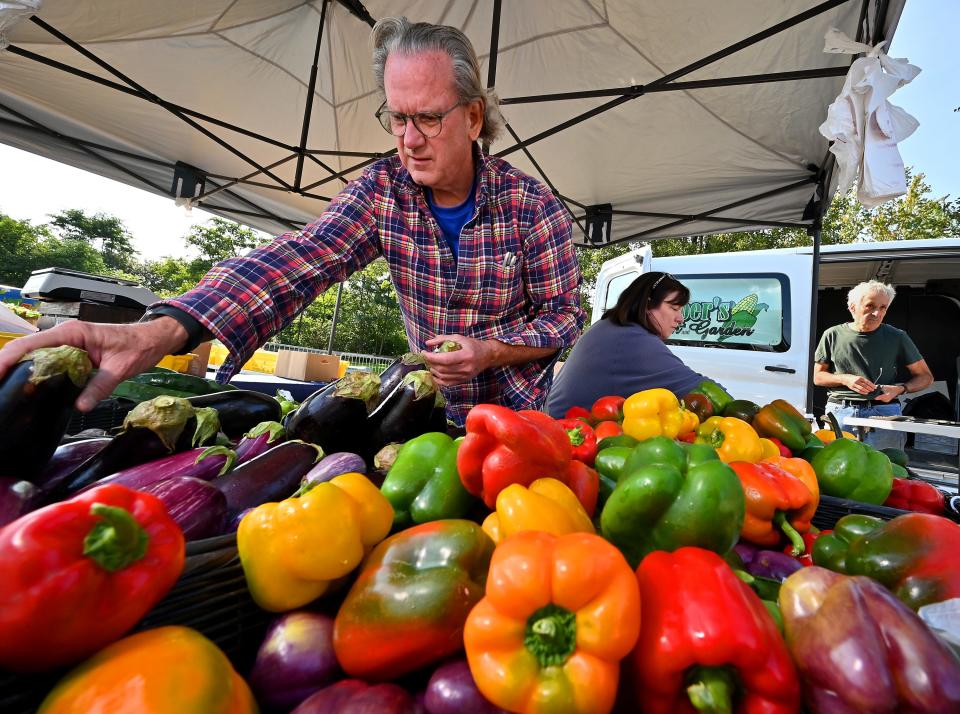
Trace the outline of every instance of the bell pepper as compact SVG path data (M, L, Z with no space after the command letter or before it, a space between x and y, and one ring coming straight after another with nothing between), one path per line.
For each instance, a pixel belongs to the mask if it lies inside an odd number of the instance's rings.
M457 454L461 439L454 440L445 433L431 432L413 438L402 445L381 486L381 491L394 509L393 525L396 531L414 524L449 518L466 517L475 500L464 488L457 470Z
M249 590L256 603L265 610L279 612L300 607L323 595L333 581L346 575L359 565L365 554L389 533L393 520L393 510L388 500L366 477L358 473L347 473L314 487L303 495L275 503L266 503L254 509L241 520L237 533L237 547Z
M889 495L892 488L892 468L888 457L865 443L842 438L837 439L815 452L810 461L817 475L821 491L826 495L878 505L883 503Z
M620 434L615 436L610 436L603 438L598 441L598 453L603 450L612 447L635 447L640 442L636 439L624 434Z
M908 456L904 450L893 447L888 447L881 449L881 452L888 456L892 464L898 465L905 468L908 466Z
M735 545L743 525L745 508L744 494L737 476L731 468L718 459L715 450L703 445L684 446L666 437L654 437L638 444L626 459L617 485L604 506L600 520L602 535L619 547L631 564L638 564L645 555L655 550L673 551L680 547L693 545L723 553Z
M673 438L680 434L683 423L679 402L676 396L667 389L658 388L646 390L633 394L624 402L623 409L624 418L622 425L624 433L641 441L661 435Z
M753 464L745 462L734 462L730 464L740 479L746 500L746 513L741 534L744 540L761 546L777 546L784 534L793 545L792 555L799 555L805 551L802 534L810 530L812 518L819 503L819 494L815 476L810 465L799 459L789 459L775 456L773 460Z
M579 419L588 423L592 423L592 417L589 410L580 406L572 406L564 414L564 419Z
M706 444L716 449L721 460L726 463L737 461L743 461L754 463L761 460L763 449L759 437L750 424L738 419L729 417L711 417L697 429L697 443Z
M812 432L811 425L801 413L785 400L777 399L761 408L752 420L751 424L760 436L769 438L773 437L779 439L790 451L800 451L805 447L807 439Z
M777 456L784 455L789 456L789 451L787 454L783 454L773 440L765 438L760 438L761 448L762 446L761 456L761 460L763 460Z
M891 492L883 505L893 508L942 516L945 512L945 495L933 485L917 479L907 479L894 477Z
M754 417L760 410L760 406L753 402L748 400L741 400L737 399L730 402L725 408L722 414L718 414L717 416L731 417L740 419L750 424Z
M557 421L566 432L573 448L572 458L593 467L597 451L597 438L593 428L582 420L565 418Z
M351 677L380 681L393 679L457 652L462 647L464 623L470 610L482 598L494 544L477 523L465 520L442 520L415 526L390 537L372 551L336 615L333 642L337 661Z
M182 626L166 626L137 633L111 644L67 674L49 693L37 712L44 714L86 714L90 712L148 712L152 714L256 714L257 705L246 682L237 674L226 655L212 642L197 631Z
M821 536L832 533L832 529L821 531L811 528L811 531L802 534L804 546L804 552L797 556L793 556L793 543L784 547L783 552L796 558L802 565L806 567L814 565L813 558L813 550L816 542Z
M678 438L681 438L689 434L694 434L700 423L700 418L692 411L685 408L681 404L681 417L682 419Z
M636 571L643 608L640 637L628 663L636 686L635 705L647 714L667 714L693 712L762 712L766 714L799 712L800 691L796 670L773 618L756 594L731 569L718 554L697 548L682 548L673 553L655 552L647 556Z
M640 627L640 599L634 575L619 550L595 534L579 533L557 536L539 531L525 531L511 536L497 546L490 565L485 596L470 613L464 632L464 643L470 670L482 694L493 704L513 712L545 714L551 712L610 712L616 697L621 659L633 649Z
M623 430L619 422L611 420L605 420L596 423L594 426L594 430L598 440L603 440L609 438L614 438L623 435Z
M457 455L457 467L463 484L468 492L483 499L489 509L494 509L497 496L502 489L513 483L528 485L539 477L555 477L566 482L566 473L572 458L572 446L566 433L559 423L543 413L530 410L515 411L496 405L480 404L469 411L466 423L466 435Z
M171 588L183 570L185 554L184 536L159 499L114 483L91 489L68 500L26 514L0 530L0 668L20 672L47 670L76 662L92 654L130 630Z
M684 395L681 400L682 405L687 409L696 414L700 422L704 421L708 418L714 416L713 405L705 394L699 393L691 393Z
M781 588L779 599L788 645L801 676L806 707L811 714L842 712L960 712L960 662L917 616L877 583L865 577L847 577L819 567L802 568L789 577Z
M813 434L825 444L834 441L837 437L832 429L820 429L813 432ZM842 437L848 439L857 440L857 437L853 433L846 431L842 431Z
M517 484L510 485L498 494L497 509L484 520L483 529L496 544L513 534L525 530L539 530L557 535L578 532L595 533L593 523L574 493L565 485L555 479L537 479L527 488Z
M850 575L866 575L884 585L911 608L916 609L927 604L960 597L960 568L955 567L956 556L960 549L960 526L945 518L929 514L910 513L885 522L873 517L857 514L847 515L838 520L831 534L822 536L814 543L813 560L816 565Z
M733 400L732 396L728 393L719 385L711 380L703 380L691 393L695 394L699 393L705 395L711 403L714 416L718 416L723 415L725 409Z
M766 439L774 444L779 451L779 455L785 457L789 458L794 456L793 452L787 447L778 439L773 437Z
M591 407L590 413L591 417L595 422L612 420L619 422L623 420L623 412L622 410L625 398L621 396L604 396L596 400Z

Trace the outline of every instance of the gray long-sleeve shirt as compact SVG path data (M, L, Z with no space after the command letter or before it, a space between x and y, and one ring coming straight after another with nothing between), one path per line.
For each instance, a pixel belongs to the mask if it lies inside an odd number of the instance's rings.
M608 320L599 320L580 337L556 379L548 396L545 409L553 418L561 418L571 406L580 406L589 409L595 400L603 396L616 395L626 397L643 390L664 387L680 397L694 389L705 378L685 365L665 344L659 337L637 324L619 326Z

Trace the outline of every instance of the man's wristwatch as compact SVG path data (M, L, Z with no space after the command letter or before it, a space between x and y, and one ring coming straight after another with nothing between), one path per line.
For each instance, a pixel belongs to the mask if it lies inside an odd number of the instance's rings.
M184 345L172 354L181 355L190 353L207 338L206 330L201 323L184 311L171 305L159 305L147 310L139 322L147 322L162 317L170 317L180 323L187 332L188 336Z
M905 383L899 383L895 386L897 386L901 387L903 391L897 396L902 396L908 393L908 389Z

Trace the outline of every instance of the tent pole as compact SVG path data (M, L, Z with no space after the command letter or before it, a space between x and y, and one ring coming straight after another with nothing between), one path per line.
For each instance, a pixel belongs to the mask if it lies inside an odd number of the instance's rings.
M337 294L331 324L327 347L327 352L331 354L333 345L335 332L342 299L343 288L344 282L339 282L338 287Z
M811 230L813 241L810 313L808 356L808 366L806 378L807 386L806 413L813 414L814 391L813 377L814 365L814 355L816 351L818 295L820 264L820 255L822 224L822 217L818 217ZM826 201L826 196L821 200Z
M487 90L492 89L495 85L496 79L501 12L501 0L494 0L493 7L493 13L491 25L491 33L487 85ZM489 155L489 141L485 140L482 144L482 152Z
M294 186L298 191L301 187L303 164L308 137L318 70L319 55L321 47L326 14L328 5L328 0L323 1L315 48L307 90L304 111L294 182Z

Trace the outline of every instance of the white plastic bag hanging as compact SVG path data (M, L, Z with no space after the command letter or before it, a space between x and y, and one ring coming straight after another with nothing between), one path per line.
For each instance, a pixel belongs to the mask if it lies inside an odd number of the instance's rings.
M0 51L5 50L10 43L7 37L8 32L11 28L22 20L38 12L41 4L41 0L0 0Z
M874 47L854 41L836 28L831 28L825 35L825 52L851 54L866 53L865 57L856 59L848 72L841 92L828 109L827 118L819 128L820 133L833 143L830 150L836 157L839 171L838 191L845 193L859 174L858 200L868 208L872 208L907 191L904 165L897 146L899 142L911 135L920 124L917 120L901 108L890 103L888 99L896 90L913 80L921 70L904 59L889 58L882 50L885 43L880 43Z

